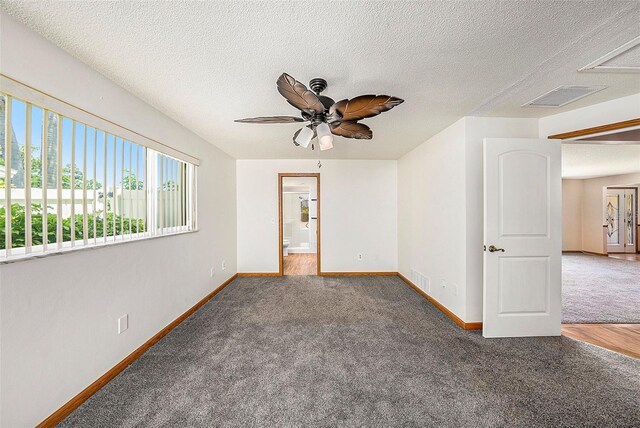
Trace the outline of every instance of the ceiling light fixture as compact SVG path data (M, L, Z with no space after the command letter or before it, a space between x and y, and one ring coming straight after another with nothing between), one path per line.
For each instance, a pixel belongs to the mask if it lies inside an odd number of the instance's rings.
M324 122L320 122L316 127L316 132L317 132L320 150L327 150L333 148L333 137L329 125Z
M304 148L307 148L311 141L314 136L314 131L309 127L304 127L298 131L294 137L294 142L298 145Z

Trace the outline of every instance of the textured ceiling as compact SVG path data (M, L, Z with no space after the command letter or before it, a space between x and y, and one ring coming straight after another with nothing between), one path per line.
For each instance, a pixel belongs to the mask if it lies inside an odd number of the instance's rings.
M0 8L103 74L236 158L290 158L317 157L317 153L292 146L291 136L300 125L254 125L233 123L235 118L296 113L276 92L275 81L283 71L306 83L313 77L324 77L330 84L325 94L337 99L370 93L388 94L404 98L406 102L393 110L365 121L374 131L373 141L337 140L334 149L320 154L324 158L396 159L464 115L543 116L640 91L640 74L577 73L576 70L640 34L640 1L457 1L241 2L133 2L16 2L0 0ZM557 110L520 108L523 103L559 85L607 84L611 88Z
M580 143L563 144L562 149L562 174L563 178L589 178L634 173L640 173L640 144L636 145L603 145Z

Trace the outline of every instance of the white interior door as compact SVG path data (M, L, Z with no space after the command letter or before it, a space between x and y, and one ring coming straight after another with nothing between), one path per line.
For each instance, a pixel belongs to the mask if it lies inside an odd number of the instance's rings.
M559 140L550 140L487 138L484 142L484 245L483 336L488 337L556 336L561 334L561 276L562 220L561 145Z

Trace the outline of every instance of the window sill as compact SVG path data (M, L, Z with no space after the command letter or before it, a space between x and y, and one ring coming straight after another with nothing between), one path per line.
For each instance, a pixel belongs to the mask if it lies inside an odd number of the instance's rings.
M193 230L173 232L160 235L153 235L135 238L136 239L124 239L99 243L95 244L85 245L80 240L80 244L76 244L76 245L49 251L47 253L37 252L16 255L0 259L0 266L30 260L44 258L82 251L86 251L99 249L114 246L156 239L194 233L198 232L198 228Z

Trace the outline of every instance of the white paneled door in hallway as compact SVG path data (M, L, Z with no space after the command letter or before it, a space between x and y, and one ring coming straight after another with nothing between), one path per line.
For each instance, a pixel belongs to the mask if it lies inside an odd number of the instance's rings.
M486 138L484 142L484 253L483 332L484 337L548 336L561 335L561 252L562 242L561 205L562 201L561 164L561 143L557 140L513 139Z

